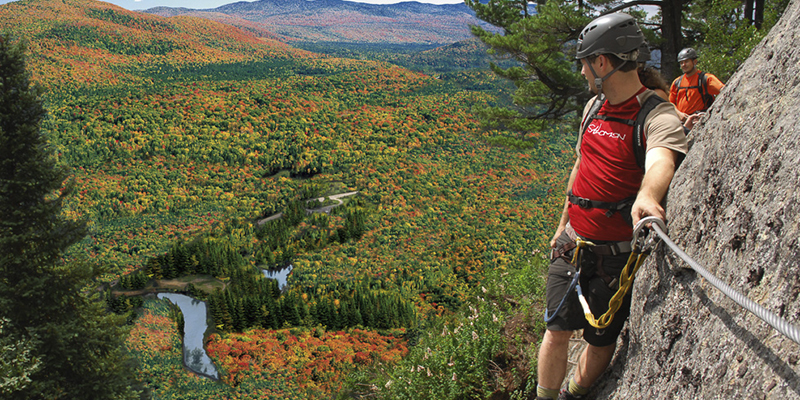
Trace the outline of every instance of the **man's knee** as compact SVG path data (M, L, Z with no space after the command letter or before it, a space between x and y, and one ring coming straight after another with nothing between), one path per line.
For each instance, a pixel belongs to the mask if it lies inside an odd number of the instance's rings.
M604 346L596 346L589 344L587 346L587 351L591 354L601 356L606 356L615 352L616 348L616 343Z
M573 334L573 331L564 331L552 330L548 329L545 333L543 340L550 343L554 345L562 345L568 343Z

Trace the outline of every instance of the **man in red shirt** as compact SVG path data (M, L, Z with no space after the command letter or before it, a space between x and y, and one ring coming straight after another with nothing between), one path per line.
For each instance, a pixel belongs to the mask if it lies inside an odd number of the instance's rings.
M681 69L684 73L673 81L670 90L670 102L675 104L682 122L686 121L691 115L707 110L710 106L714 99L721 91L724 85L717 77L712 74L703 72L697 69L698 59L697 52L691 48L685 48L679 53L678 58Z
M627 294L609 326L599 330L587 322L571 283L579 270L579 283L595 318L609 309L609 301L619 286L617 279L631 252L632 225L648 215L665 219L665 212L661 204L676 169L687 150L686 138L673 106L667 102L660 103L650 112L644 124L645 148L644 170L637 162L634 149L634 128L632 123L647 98L655 94L641 84L637 71L638 48L644 41L641 31L631 15L616 13L597 18L584 29L578 40L577 57L582 63L581 73L587 79L590 89L597 95L584 109L584 130L580 134L576 148L577 158L568 180L567 196L559 225L551 243L554 253L548 273L547 290L547 329L539 351L537 399L580 399L585 397L593 383L608 366L613 356L617 339L629 314L631 293ZM559 392L566 373L569 342L574 330L583 329L583 336L589 344L580 359L567 388ZM592 242L591 246L584 249L578 266L571 263L576 237ZM596 115L588 115L595 101L603 103Z

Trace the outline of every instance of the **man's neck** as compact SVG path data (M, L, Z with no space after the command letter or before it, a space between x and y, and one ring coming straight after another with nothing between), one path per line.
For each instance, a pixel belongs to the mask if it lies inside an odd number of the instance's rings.
M603 86L603 91L610 104L615 105L626 101L638 93L643 86L639 80L638 74L636 71L624 72L619 72L619 71L610 77Z
M685 73L684 75L687 77L689 77L693 76L698 73L698 69L696 68L695 68L690 71Z

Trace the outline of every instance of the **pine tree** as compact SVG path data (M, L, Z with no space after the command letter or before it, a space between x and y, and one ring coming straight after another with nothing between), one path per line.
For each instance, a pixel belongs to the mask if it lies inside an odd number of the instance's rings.
M161 263L161 259L158 257L154 257L149 259L146 265L146 274L150 276L154 279L163 279L163 273Z
M276 311L276 306L275 302L271 297L267 297L265 302L262 308L262 320L261 324L263 328L268 329L277 329L280 325Z
M133 372L124 349L125 331L125 316L117 316L107 312L99 292L85 289L102 270L80 260L67 264L61 259L65 250L86 235L85 223L65 219L61 213L62 203L72 190L70 185L62 186L68 175L65 169L57 165L46 139L39 130L46 113L40 99L41 91L31 85L25 65L25 45L12 42L10 35L0 35L0 217L0 317L7 322L3 334L25 344L31 359L39 359L41 363L36 370L27 369L27 379L18 380L21 384L11 388L10 398L21 399L37 398L60 399L90 398L95 399L133 399L138 397Z
M243 298L244 318L246 327L253 327L259 325L259 309L258 304L255 297L250 296Z

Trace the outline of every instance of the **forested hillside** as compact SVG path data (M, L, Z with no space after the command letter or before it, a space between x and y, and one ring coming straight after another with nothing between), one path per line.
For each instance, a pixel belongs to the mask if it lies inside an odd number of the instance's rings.
M217 333L210 338L209 350L224 373L221 384L197 378L181 367L179 330L167 322L169 313L149 299L137 320L128 346L141 362L140 375L158 398L192 392L192 398L210 398L223 392L232 398L283 396L306 398L339 391L345 376L352 370L377 363L396 363L406 351L410 334L432 319L458 311L480 291L486 276L515 268L547 242L572 153L570 139L555 129L531 133L524 147L499 132L481 132L470 109L497 101L483 90L494 85L487 74L465 74L461 81L443 80L385 63L329 57L295 49L227 25L191 17L161 18L87 0L23 0L0 7L0 26L30 43L32 77L46 89L46 106L50 114L43 127L60 162L71 168L77 194L67 203L67 215L88 220L91 232L70 254L108 267L102 282L133 282L133 276L167 279L202 274L217 280L222 291L195 289L192 294L208 299ZM358 190L359 194L331 213L290 216L302 199ZM288 290L278 293L256 268L278 268L293 263ZM293 357L263 350L269 343L292 353ZM279 212L285 217L268 223L262 220ZM129 301L118 306L125 313L134 305Z

